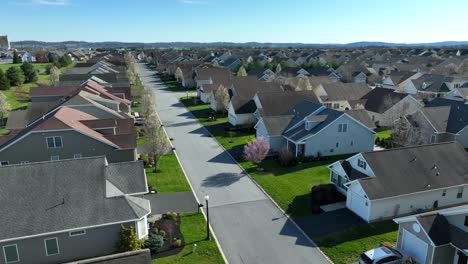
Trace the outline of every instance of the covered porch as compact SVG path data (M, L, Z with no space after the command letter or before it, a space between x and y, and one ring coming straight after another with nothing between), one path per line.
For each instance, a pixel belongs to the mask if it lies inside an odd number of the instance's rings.
M296 158L305 156L305 146L306 148L305 142L295 142L290 139L286 137L285 136L286 141L286 145L287 149L291 151L291 153L293 153Z

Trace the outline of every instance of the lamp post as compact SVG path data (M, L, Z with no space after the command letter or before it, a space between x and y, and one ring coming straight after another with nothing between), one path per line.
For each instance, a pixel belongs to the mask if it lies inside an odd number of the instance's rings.
M207 240L210 240L210 235L209 224L210 220L209 215L209 195L207 195L203 198L205 198L206 206L207 225L207 229L206 227L207 233Z

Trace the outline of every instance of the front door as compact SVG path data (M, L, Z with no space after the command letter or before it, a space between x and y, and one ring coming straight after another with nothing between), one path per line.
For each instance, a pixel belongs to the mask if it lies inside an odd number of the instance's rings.
M305 148L305 144L298 144L297 147L298 148L297 151L297 156L299 157L304 156Z

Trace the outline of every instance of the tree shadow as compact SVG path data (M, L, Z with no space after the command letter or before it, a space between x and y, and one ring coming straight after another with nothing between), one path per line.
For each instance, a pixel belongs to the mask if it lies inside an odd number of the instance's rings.
M221 173L214 175L207 178L203 180L202 185L202 186L207 187L224 187L229 186L237 182L243 177L245 176L245 174L229 173Z
M207 161L210 162L214 163L231 164L237 164L237 162L231 158L231 156L227 155L229 154L223 151L221 153Z

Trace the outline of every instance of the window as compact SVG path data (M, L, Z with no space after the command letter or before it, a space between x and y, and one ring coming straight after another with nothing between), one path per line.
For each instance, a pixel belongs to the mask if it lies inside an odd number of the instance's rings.
M28 161L21 161L20 164L28 164L30 162Z
M468 228L468 216L465 216L464 225L465 226L467 226Z
M50 160L53 161L58 161L60 159L59 156L51 156Z
M48 149L49 148L61 148L63 146L62 141L62 137L60 136L57 136L53 137L47 137L46 140Z
M143 238L144 237L149 234L148 233L147 220L145 216L144 218L139 220L137 223L138 231L138 235L139 239Z
M70 231L69 234L70 237L77 236L85 235L86 234L86 230L79 230L75 231Z
M358 159L358 167L360 167L364 169L366 169L367 165L366 162L360 159Z
M46 253L46 256L56 255L59 254L59 249L58 242L57 238L48 238L50 239L45 239L44 241Z
M75 159L79 159L83 157L82 156L81 154L74 154L73 158Z
M443 190L442 195L442 196L446 196L446 190Z
M338 103L334 103L333 106L334 109L339 109L340 108L340 104Z
M462 198L463 194L463 191L464 187L462 186L458 188L457 197L458 198Z
M347 124L339 124L338 127L338 132L343 132L343 133L347 132Z
M354 144L353 140L352 142L351 140L350 145L353 146Z
M324 106L328 108L331 108L332 106L332 104L330 103L324 103Z
M20 261L18 251L17 245L15 244L11 245L9 245L3 246L4 257L5 259L5 263L13 263L18 262Z
M0 161L0 166L4 166L9 165L9 161Z
M336 148L340 147L339 146L339 142L336 142Z

